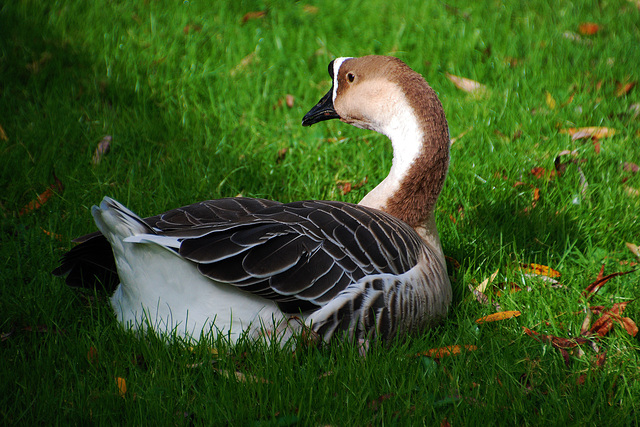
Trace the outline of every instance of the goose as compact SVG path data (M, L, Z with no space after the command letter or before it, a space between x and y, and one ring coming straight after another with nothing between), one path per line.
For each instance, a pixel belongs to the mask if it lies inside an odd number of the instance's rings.
M211 332L234 343L241 337L289 337L301 331L311 331L318 340L347 339L374 339L389 340L431 327L445 316L453 296L434 216L435 206L448 172L450 143L448 127L441 101L423 77L397 58L380 56L334 58L328 68L333 87L302 119L303 127L333 119L385 135L392 141L393 159L389 174L357 204L313 200L284 203L263 199L239 197L204 201L143 219L109 196L90 210L99 231L74 240L79 243L63 256L53 275L66 277L66 284L75 287L102 287L111 292L110 303L120 324L143 331L149 328L161 334L196 340Z

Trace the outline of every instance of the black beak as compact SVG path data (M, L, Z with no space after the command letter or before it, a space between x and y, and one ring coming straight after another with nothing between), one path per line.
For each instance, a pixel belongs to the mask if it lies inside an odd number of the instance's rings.
M309 126L322 121L333 119L340 118L334 108L332 97L333 95L333 86L327 94L323 96L319 102L302 118L302 126Z

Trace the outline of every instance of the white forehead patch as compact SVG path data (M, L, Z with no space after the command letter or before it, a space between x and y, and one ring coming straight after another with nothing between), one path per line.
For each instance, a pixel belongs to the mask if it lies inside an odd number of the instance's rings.
M334 60L333 71L334 71L333 82L333 90L332 99L334 103L336 99L338 86L338 78L339 70L343 62L348 59L350 59L353 57L339 57Z

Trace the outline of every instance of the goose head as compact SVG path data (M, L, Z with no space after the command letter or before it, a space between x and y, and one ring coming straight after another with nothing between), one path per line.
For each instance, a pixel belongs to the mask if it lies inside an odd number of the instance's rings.
M337 58L328 65L332 83L331 90L303 117L302 126L309 126L325 120L336 119L360 128L372 130L385 135L391 140L394 156L389 176L363 198L360 204L382 210L395 216L412 226L425 241L441 251L434 215L435 204L443 186L448 171L450 142L448 128L443 108L435 92L427 83L423 77L397 58L382 56L367 56L357 58L345 57Z

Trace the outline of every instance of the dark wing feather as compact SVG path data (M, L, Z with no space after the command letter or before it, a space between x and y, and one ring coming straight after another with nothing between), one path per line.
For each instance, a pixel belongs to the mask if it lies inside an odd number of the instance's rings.
M157 234L177 237L181 242L180 255L196 263L200 272L210 278L235 285L241 289L276 301L282 310L288 313L306 311L323 306L349 286L369 274L403 274L417 264L423 245L421 239L408 225L381 211L347 203L323 201L307 201L284 204L258 199L235 198L207 201L176 209L144 220ZM76 256L96 246L101 248L106 241L102 235L89 239L69 252L56 272L64 274L77 268ZM113 265L113 255L103 265Z

